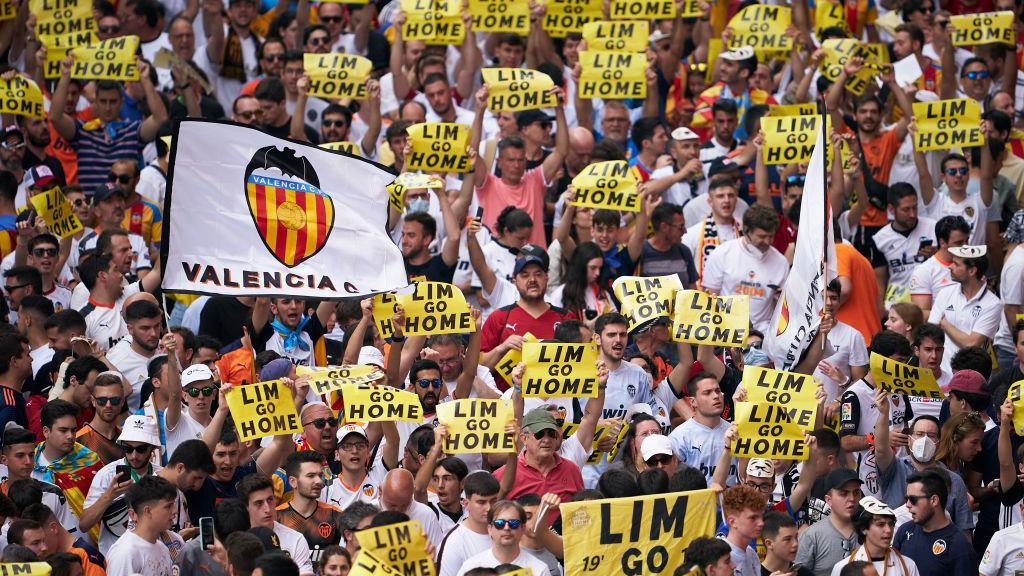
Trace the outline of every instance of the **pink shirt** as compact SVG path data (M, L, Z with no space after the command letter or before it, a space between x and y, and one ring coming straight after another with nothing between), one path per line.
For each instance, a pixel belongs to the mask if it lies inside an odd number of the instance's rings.
M506 498L513 500L525 494L537 494L542 496L547 493L553 493L559 496L563 502L568 502L584 487L580 467L555 453L556 465L546 476L526 462L525 451L518 456L518 462L514 485ZM493 476L501 481L505 470L505 465L494 471ZM550 516L552 523L558 516L557 512Z
M539 166L526 172L518 186L511 186L489 172L483 185L475 189L480 204L484 209L483 222L491 231L496 233L496 220L505 207L511 205L524 210L534 220L530 242L543 248L547 247L544 231L544 197L546 186L543 174L543 166Z

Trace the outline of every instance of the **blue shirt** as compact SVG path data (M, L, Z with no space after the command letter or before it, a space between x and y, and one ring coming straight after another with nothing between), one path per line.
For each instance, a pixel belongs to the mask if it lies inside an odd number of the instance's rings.
M967 540L962 530L953 523L933 532L925 532L919 524L912 522L907 522L899 528L893 539L893 547L900 552L914 561L922 575L945 575L977 574L979 561L973 547Z

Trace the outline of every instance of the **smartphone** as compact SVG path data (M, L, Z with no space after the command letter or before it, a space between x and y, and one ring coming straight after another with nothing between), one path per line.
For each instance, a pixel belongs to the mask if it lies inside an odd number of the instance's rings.
M121 483L129 481L131 477L130 467L127 465L115 465L116 478L116 482Z
M199 530L201 547L204 551L214 544L214 522L212 517L207 516L199 518Z
M478 207L475 214L475 218L479 219L483 218L484 210L482 206L478 206Z

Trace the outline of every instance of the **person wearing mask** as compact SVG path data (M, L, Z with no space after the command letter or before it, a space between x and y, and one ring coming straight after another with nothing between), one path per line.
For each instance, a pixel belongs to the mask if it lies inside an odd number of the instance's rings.
M853 524L862 544L844 561L839 562L832 570L831 576L839 576L847 565L857 561L870 562L878 574L892 574L896 576L919 576L920 572L912 559L904 556L892 548L892 537L895 529L896 515L890 507L876 499L869 496L861 499L854 511Z
M503 500L493 504L488 513L488 532L491 542L490 548L468 558L459 569L456 576L464 576L474 568L494 566L501 564L511 564L522 567L529 568L534 576L551 576L546 564L528 552L522 549L520 543L526 529L527 516L523 507L515 501Z
M908 477L906 503L913 521L904 524L896 531L892 546L904 556L914 561L922 574L970 574L978 572L978 559L973 547L964 534L944 513L949 495L948 481L939 470L927 470Z
M857 504L864 496L861 489L862 481L854 471L846 468L838 468L830 473L825 479L825 501L831 510L828 518L815 523L801 535L796 559L796 563L810 570L817 576L830 576L834 566L853 553L859 539L853 525L852 515Z
M130 507L135 519L133 528L124 532L110 548L106 556L107 561L106 568L109 574L133 574L137 573L159 575L173 574L173 564L168 548L162 541L163 535L169 531L175 519L177 491L171 483L159 477L147 476L126 487L126 507Z
M312 576L314 573L309 546L302 534L276 521L276 501L273 484L268 477L258 473L254 473L242 478L237 487L238 495L245 504L249 514L250 524L253 528L260 527L272 530L279 542L281 551L286 552L298 567L298 571L301 576Z

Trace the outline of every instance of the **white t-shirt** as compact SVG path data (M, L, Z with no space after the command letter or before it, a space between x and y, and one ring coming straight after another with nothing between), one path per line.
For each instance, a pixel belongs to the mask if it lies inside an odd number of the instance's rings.
M722 243L707 259L701 281L704 288L723 296L738 294L748 295L750 304L750 320L754 328L762 332L766 332L773 312L777 293L783 285L788 274L789 265L785 257L773 246L763 253L757 249L748 245L744 237Z
M689 201L702 193L706 193L708 185L708 180L701 174L699 178L696 182L688 181L683 181L675 182L666 189L663 194L663 200L668 203L674 204L680 206L686 205ZM653 171L650 176L651 180L656 180L669 177L676 173L676 166L675 165L664 166Z
M887 224L874 234L873 238L876 246L883 255L887 263L889 279L889 285L905 289L909 288L912 274L919 264L924 262L928 259L918 254L923 244L937 246L937 241L935 237L935 221L927 218L919 218L916 227L905 234L897 231L893 228L892 223ZM890 306L893 302L887 299L886 307Z
M938 325L944 317L953 324L957 329L969 334L974 333L983 335L990 340L995 336L1002 316L1002 302L985 285L969 300L965 297L959 284L953 284L942 289L936 296L927 322ZM944 372L952 372L950 363L952 358L961 348L947 336L941 367Z
M1018 523L1007 528L1000 530L994 534L980 562L979 569L981 576L1000 576L1021 574L1024 570L1024 524Z
M680 461L691 466L700 469L710 484L715 472L718 459L724 449L724 436L730 426L729 422L720 418L719 424L712 429L698 422L695 418L691 418L673 430L669 437L673 443L676 454ZM727 484L732 485L736 483L736 459L732 458Z
M989 219L989 213L990 207L985 205L980 193L973 194L968 193L963 201L955 202L951 199L947 190L943 187L937 188L930 204L925 204L919 200L919 210L921 214L936 221L947 215L962 216L970 226L972 231L966 244L973 245L984 245L986 238L986 223Z
M136 186L136 191L142 196L150 200L159 206L163 206L166 187L166 174L155 164L149 164L140 171L139 180Z
M375 505L379 505L379 497L380 487L387 472L384 468L380 459L376 459L370 467L366 476L360 485L354 486L347 486L340 475L333 478L331 483L322 491L319 500L343 510L357 501Z
M911 275L910 290L910 295L928 295L934 298L940 289L953 283L949 267L951 263L941 261L936 254L915 268Z
M144 239L139 234L127 233L133 255L130 270L134 275L141 269L152 269L153 265L149 257L149 249ZM101 233L95 229L89 229L82 237L77 245L77 250L72 248L68 264L77 269L82 251L95 249ZM84 283L80 283L73 292L72 307L75 308L82 296L87 297L88 290L84 287ZM83 291L77 290L80 285Z
M444 539L438 553L438 576L456 576L466 560L485 551L489 550L492 543L488 533L479 534L469 529L463 522L450 532Z
M437 516L431 508L420 502L412 500L409 507L402 512L408 515L411 520L419 520L426 538L436 547L440 547L445 536L441 529L440 523Z
M102 349L108 350L128 335L127 325L122 314L123 303L126 298L141 291L141 282L135 282L125 286L121 297L111 306L99 305L90 300L84 303L82 307L77 308L86 320L86 336L95 340Z
M459 570L456 576L462 576L474 568L481 567L493 568L504 563L496 558L490 548L472 557L468 558ZM531 569L533 576L551 576L546 564L525 550L521 549L519 555L509 563L513 564L520 567Z
M851 374L851 366L867 367L869 363L869 357L863 336L859 331L842 322L837 322L828 334L827 338L828 342L823 359L834 366L850 380ZM822 382L830 402L836 399L838 395L840 383L833 380L816 367L813 375Z
M701 221L712 213L711 207L708 201L707 185L701 185L703 191L684 205L684 225L691 226ZM737 198L733 218L736 220L742 222L742 218L749 206L746 201Z
M183 405L178 421L173 429L165 428L166 439L165 452L168 458L174 453L175 449L187 440L196 439L202 439L206 427L194 419L189 413L188 407Z
M309 546L302 534L275 521L274 526L274 532L280 542L280 546L281 550L287 552L293 561L298 565L300 574L306 575L310 575L314 574Z
M43 295L53 303L55 312L70 308L72 293L69 289L55 282L53 289L49 292L44 292Z
M106 573L112 575L125 575L142 574L146 576L171 576L177 574L167 547L159 540L151 543L137 535L132 531L127 531L110 547L108 552L104 554L106 558Z
M112 502L103 513L99 522L100 528L99 548L101 553L106 556L113 545L121 537L134 528L134 523L129 516L129 509L126 497L122 494ZM126 464L126 460L121 458L102 467L95 475L83 504L83 509L89 508L98 501L113 481L116 475L116 466ZM162 468L152 464L153 474L157 474Z
M107 354L107 358L122 375L132 385L132 392L128 400L128 406L132 409L138 409L140 405L140 394L143 383L148 377L148 364L155 356L146 357L136 352L131 346L132 342L126 337L110 348Z
M734 576L760 576L761 572L761 567L759 559L756 552L751 546L741 547L737 546L724 538L721 538L728 543L731 549L731 557L735 567Z
M881 560L870 560L878 575L895 576L920 576L920 573L914 561L905 555L901 555L897 551L890 549L887 553L885 558ZM864 546L860 546L854 554L852 558L848 558L836 564L832 569L831 576L839 576L843 568L852 561L870 561Z
M714 246L708 246L709 250L707 256L703 256L699 251L700 247L700 239L705 226L705 219L701 219L695 223L689 223L691 224L683 236L681 241L690 251L698 270L702 269L699 260L700 257L708 258L715 248ZM734 224L716 224L718 235L719 245L730 240L733 240L739 237L739 221Z
M30 351L30 356L32 360L32 376L35 377L39 370L53 359L54 355L54 351L49 344L46 344Z
M1018 246L1012 252L1004 263L1000 278L1000 299L1004 305L1024 305L1024 247ZM995 337L994 345L1007 350L1014 351L1015 347L1013 340L1011 326L1008 325L1005 314L1000 314L1000 325Z

